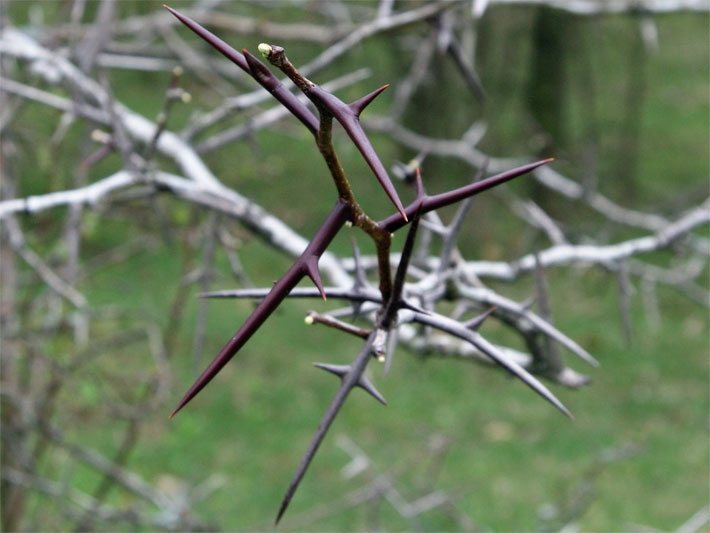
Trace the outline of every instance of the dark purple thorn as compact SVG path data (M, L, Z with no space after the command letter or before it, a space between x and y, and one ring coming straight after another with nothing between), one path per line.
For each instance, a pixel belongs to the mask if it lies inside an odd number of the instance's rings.
M466 186L433 196L429 197L427 202L426 209L443 207L475 195L525 174L541 166L554 161L554 157L521 166L485 179L474 182Z
M464 327L465 327L473 331L477 331L483 323L496 309L495 305L483 313L475 317L468 321L463 323Z
M304 267L305 273L311 280L318 289L323 300L327 300L326 295L322 282L318 267L318 257L312 256L306 262Z
M397 309L404 306L403 293L406 275L413 250L415 240L419 225L421 212L418 208L413 214L411 223L401 255L399 263L393 281L390 300L385 305L381 325L386 330L390 330L397 319ZM422 199L418 203L421 208Z
M302 278L304 274L303 268L299 263L295 263L282 278L278 280L267 295L257 306L252 313L193 384L170 415L171 419L205 387L244 345L288 295L291 291Z
M251 73L244 57L232 47L192 19L184 15L165 4L162 5L168 10L186 26L216 49L226 57L246 72Z
M263 300L262 299L252 313L188 390L170 416L171 419L210 382L263 324L273 312L284 300L303 277L308 274L308 264L312 259L316 259L316 274L317 272L317 258L322 254L346 221L350 219L351 211L350 207L343 202L339 200L319 229L301 256L277 282Z
M387 405L387 403L383 396L377 390L369 379L365 375L361 375L357 381L356 385L364 390L385 406ZM342 381L351 369L351 365L335 365L323 363L314 363L314 366L333 374L341 378Z
M349 104L348 106L358 117L367 106L381 93L385 90L390 87L390 84L385 84L385 85Z
M239 52L195 21L172 8L164 4L164 7L168 10L185 25L253 78L266 89L310 130L314 134L318 131L319 121L306 105L299 101L297 97L287 90L279 80L257 59L247 52L243 54Z
M463 187L432 196L426 196L421 207L422 214L450 205L516 178L554 160L554 158L549 158L512 169L480 181L475 182ZM380 227L388 231L393 232L403 227L405 223L397 213L377 223ZM420 202L415 201L407 206L406 211L411 217L419 208Z
M309 89L308 95L315 104L326 109L342 126L364 158L384 190L397 209L404 223L409 221L395 189L382 163L360 124L358 116L353 109L338 98L316 85Z

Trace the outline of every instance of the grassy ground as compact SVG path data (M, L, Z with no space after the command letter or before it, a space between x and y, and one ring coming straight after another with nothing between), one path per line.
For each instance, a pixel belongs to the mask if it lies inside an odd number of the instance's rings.
M360 508L306 524L302 515L367 483L368 474L347 482L338 473L349 459L336 445L336 435L346 434L370 455L378 472L395 472L405 495L413 498L429 470L428 444L439 436L450 440L436 486L458 496L457 503L479 526L498 531L541 529L540 513L573 513L576 505L590 504L579 525L585 531L623 530L637 523L663 530L673 529L708 502L708 353L706 312L671 289L659 291L662 321L657 327L646 321L638 294L633 299L633 344L625 346L620 330L614 281L601 271L558 271L549 273L557 325L602 361L589 388L576 392L554 389L576 416L574 422L564 419L517 382L478 366L442 360L423 360L401 350L387 379L376 370L373 377L390 404L385 409L356 391L331 431L284 521L283 529L360 530L372 527L373 512ZM154 411L129 466L166 486L199 483L214 471L223 476L224 486L198 507L202 516L228 530L268 530L286 484L337 385L335 381L312 369L311 361L348 362L359 343L302 323L306 310L321 303L291 302L278 312L205 392L171 423L166 420L167 412L196 374L191 355L196 302L190 298L171 360L173 379L167 404ZM641 209L675 211L689 188L699 201L706 194L708 170L708 50L702 43L708 17L682 15L658 20L661 48L645 65L647 78L635 197L628 199ZM258 151L245 143L210 155L206 160L224 181L257 200L308 236L331 206L320 198L323 165L312 152L306 135L286 133L257 135ZM179 240L168 240L95 272L79 286L95 307L117 306L165 325L181 271L182 248ZM610 175L623 154L618 147L622 129L619 119L626 65L615 55L631 25L625 19L602 19L586 34L598 90L599 175ZM492 71L493 107L506 110L491 125L486 148L499 155L512 153L528 127L514 124L521 112L525 46L509 39L506 57L519 58L516 69ZM516 257L527 245L511 215L493 225L501 204L493 197L481 200L472 219L474 242L464 246L471 255L499 259ZM85 226L86 259L142 233L158 233L159 218L139 205L124 208L110 219L91 215ZM208 338L201 365L205 364L249 313L251 304L222 301L209 305ZM256 282L267 285L287 267L287 261L235 227L244 242L239 254ZM158 109L161 95L140 83L160 84L165 80L142 75L115 80L117 96L147 115ZM83 426L67 428L71 436L108 451L115 446L118 429L90 419ZM90 374L65 393L67 401L96 403L106 394L99 376ZM573 175L580 169L574 151L584 140L584 126L571 118L568 151L559 166ZM64 179L49 171L71 172L71 153L62 152L59 166L51 151L39 150L38 161L58 184ZM471 172L455 165L439 167L435 189L466 180ZM175 201L160 199L169 221L184 227L195 215ZM422 530L452 530L456 526L443 511L422 516ZM383 503L380 511L382 529L406 530L412 528ZM50 229L64 214L50 214L37 219L44 237L34 236L39 247L57 235ZM571 79L568 116L577 117L584 94L578 79ZM43 184L24 166L20 174L25 193L43 191ZM98 481L88 471L72 470L69 481L88 490ZM517 285L497 287L506 295L522 298L529 294L530 279ZM375 185L363 179L354 184L365 198L381 201ZM29 132L40 130L41 113L29 107L24 121ZM224 257L219 258L217 287L230 287ZM383 159L411 156L394 147L382 146ZM139 364L141 353L123 353L116 364ZM565 205L561 218L572 223L578 208ZM346 162L364 177L355 155L345 153ZM177 126L188 118L187 108L173 118ZM349 245L344 236L335 246L344 253ZM507 94L501 88L512 80L519 84ZM619 190L605 181L601 186L613 194ZM625 459L606 463L607 458L626 453ZM580 209L590 225L600 222ZM495 325L482 331L496 338ZM491 37L491 48L505 44ZM371 209L388 210L384 201ZM514 189L524 195L525 184Z
M581 523L583 530L610 530L638 522L664 530L674 528L699 508L707 498L707 347L704 336L706 324L694 304L670 292L662 295L663 326L655 330L645 323L636 303L633 346L625 347L617 325L615 291L603 273L587 273L581 295L578 274L560 274L552 277L558 310L573 292L576 304L559 315L558 325L598 356L604 366L594 373L594 385L581 392L555 390L576 415L576 421L568 421L536 399L527 389L499 374L468 364L440 360L422 361L406 353L398 352L394 370L385 380L375 371L378 386L391 403L384 409L356 393L333 429L333 435L345 433L367 452L381 471L403 471L402 487L413 494L425 471L427 442L437 434L452 439L437 486L461 495L460 505L480 524L499 531L534 528L540 507L548 503L572 506L580 490L591 489L592 504ZM288 478L336 385L309 366L314 360L346 361L358 346L324 330L306 329L302 319L308 304L293 303L283 309L193 405L169 424L161 410L151 414L150 429L131 462L148 476L175 476L196 484L210 471L224 474L226 485L203 505L204 516L213 516L226 529L264 529ZM344 494L365 481L344 482L337 473L348 460L330 436L294 504L294 515ZM249 305L221 301L211 306L207 354L213 353L249 311ZM367 528L367 512L356 511L315 523L319 530ZM137 267L144 272L160 271L175 250L169 250L106 276L130 277ZM175 354L175 400L194 375L183 354ZM435 513L423 519L424 528L438 530L454 527L446 517ZM161 285L150 283L156 289L133 295L141 307L160 300ZM606 455L631 450L631 457L596 470ZM388 528L408 528L406 523L383 510ZM96 298L110 302L119 296L110 292ZM93 281L102 286L101 275Z

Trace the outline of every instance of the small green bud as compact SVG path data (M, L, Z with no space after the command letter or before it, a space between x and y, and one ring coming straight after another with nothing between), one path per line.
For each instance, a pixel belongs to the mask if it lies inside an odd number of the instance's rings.
M272 49L271 45L265 43L261 43L258 45L258 49L262 56L268 59L268 58L271 53L273 49Z

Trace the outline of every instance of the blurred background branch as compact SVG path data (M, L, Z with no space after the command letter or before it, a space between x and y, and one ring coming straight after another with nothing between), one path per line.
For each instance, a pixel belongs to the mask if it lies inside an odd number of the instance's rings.
M239 49L267 41L287 46L293 62L346 102L386 82L393 86L362 118L405 203L418 164L430 195L464 185L476 177L553 154L558 160L517 183L475 199L459 214L446 210L424 216L403 296L412 304L462 323L494 308L480 330L508 359L547 381L578 417L573 425L555 420L542 403L491 370L490 359L471 345L401 312L387 378L372 372L390 407L374 412L354 397L337 428L351 436L328 440L285 528L300 529L543 530L656 528L698 532L707 525L707 328L709 235L707 2L687 0L608 1L500 0L381 2L177 2L179 8ZM316 302L291 301L193 413L169 425L165 415L202 358L213 354L252 307L249 303L195 301L195 294L216 289L251 290L256 299L301 251L331 205L332 191L305 129L270 101L270 95L185 30L157 3L70 0L61 2L10 1L0 6L0 318L3 530L166 530L265 529L297 447L302 450L330 391L309 366L323 354L345 364L359 342L323 327L304 331L302 319ZM319 261L332 298L316 312L325 321L354 320L353 329L367 331L377 307L374 249L366 248L356 262L349 238L342 238ZM392 211L361 163L336 132L336 144L359 198L383 217ZM600 359L600 370L579 369L569 354ZM338 474L343 456L336 444L349 456L344 478L366 480L355 489ZM391 264L397 265L405 236L397 234ZM438 358L485 363L473 368Z

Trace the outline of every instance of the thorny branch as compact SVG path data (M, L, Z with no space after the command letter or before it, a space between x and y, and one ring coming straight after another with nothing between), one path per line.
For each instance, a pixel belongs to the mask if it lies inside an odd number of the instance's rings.
M76 273L65 276L27 244L22 227L23 218L63 206L99 213L121 202L167 194L238 220L268 243L296 260L271 289L246 289L205 293L210 297L259 299L254 311L180 400L171 417L205 387L288 297L343 299L350 306L333 312L308 314L307 323L327 325L364 340L361 350L348 366L319 363L315 366L339 377L342 383L325 413L287 489L277 515L279 522L327 433L353 387L362 388L382 404L386 403L364 372L374 357L389 370L397 341L425 354L468 358L503 367L567 416L571 414L538 377L572 389L585 385L590 379L567 366L560 346L593 366L597 362L584 348L553 325L544 270L575 265L596 266L619 273L623 309L635 275L643 281L645 294L652 294L656 283L672 284L707 303L706 292L694 284L710 257L710 241L696 232L710 221L709 200L673 218L630 210L564 176L549 165L551 158L526 165L516 159L491 158L477 146L486 129L478 123L459 139L437 139L403 128L399 120L434 56L435 38L422 39L405 82L398 86L391 116L360 120L360 114L388 85L347 104L332 93L361 72L319 86L308 79L370 37L420 23L432 29L476 98L483 98L483 87L473 67L467 63L452 28L454 3L437 1L395 12L391 2L381 2L376 18L359 24L343 23L333 27L264 23L197 9L180 13L168 7L176 19L164 13L110 23L110 3L103 4L95 29L84 41L77 65L67 55L8 24L1 29L0 53L26 65L53 90L42 90L8 70L0 78L0 97L13 102L0 117L3 131L23 102L32 101L64 114L57 138L69 122L78 120L103 129L93 137L103 145L82 163L88 169L113 152L121 153L123 168L95 181L36 195L18 195L4 182L0 204L3 242L59 297L84 313L92 306L74 285ZM250 199L227 187L208 167L201 155L270 125L290 113L310 132L336 186L337 202L309 242ZM179 135L169 129L168 117L175 102L189 100L174 70L158 120L150 120L115 100L108 85L91 76L92 67L173 70L173 60L142 55L144 46L111 40L115 36L136 34L148 20L163 30L179 19L263 89L229 98L218 109L197 117ZM646 233L617 243L575 243L539 205L525 204L519 212L525 221L545 232L553 245L507 261L468 261L455 249L472 196L527 173L563 198L583 203L608 220ZM140 417L124 406L112 406L131 422L116 462L68 441L49 420L57 382L52 380L38 417L21 416L33 409L18 380L2 394L12 407L8 416L12 438L19 442L27 428L38 430L44 447L55 446L104 475L105 483L114 483L160 510L157 515L108 506L103 488L92 495L72 491L39 476L36 466L24 456L3 473L3 486L35 488L55 498L68 497L74 505L67 513L81 525L91 513L108 522L147 523L160 528L205 527L187 513L194 495L175 502L126 470L121 464L129 454ZM383 132L402 145L422 153L458 158L478 172L485 167L498 174L446 192L426 194L422 182L422 158L405 171L417 186L416 200L404 206L366 130ZM397 211L379 221L371 218L355 196L332 139L333 121L339 124L363 158ZM280 80L248 50L238 51L186 15L216 27L256 33L271 39L306 39L329 44L321 54L297 70L279 45L259 45L260 52L287 77ZM495 3L542 4L582 14L640 9L647 13L669 9L705 9L699 2L582 2L475 0L470 7L476 18ZM374 244L375 256L344 258L327 251L330 243L347 223L364 231ZM525 274L535 274L538 312L485 286L481 280L514 280ZM485 319L496 319L522 337L529 354L490 342L478 331ZM193 139L226 121L234 111L252 110L271 96L281 105L193 144ZM637 259L640 255L669 248L679 249L691 257L680 267L661 268ZM199 55L173 33L160 32L175 57L190 57L190 64L203 70ZM53 37L75 39L87 29L75 22L52 30ZM403 251L391 254L392 234L410 225ZM445 226L436 211L456 203L462 207L450 225ZM141 401L153 401L163 383L147 382ZM162 369L165 350L152 334L152 357ZM229 81L245 81L225 64L213 65ZM172 160L181 175L161 169L160 156ZM18 376L21 372L3 359L4 376ZM415 252L417 227L429 235ZM365 328L345 320L359 316L368 321ZM375 271L380 290L373 288L367 278ZM316 288L295 287L306 276ZM434 254L431 241L441 241L442 251ZM68 239L79 239L78 229L70 227ZM215 79L212 70L204 68L205 79ZM3 303L3 327L10 323ZM321 270L333 285L323 285ZM217 76L222 91L230 86ZM77 368L92 358L81 356ZM213 236L226 231L220 223ZM399 265L393 277L390 264Z

